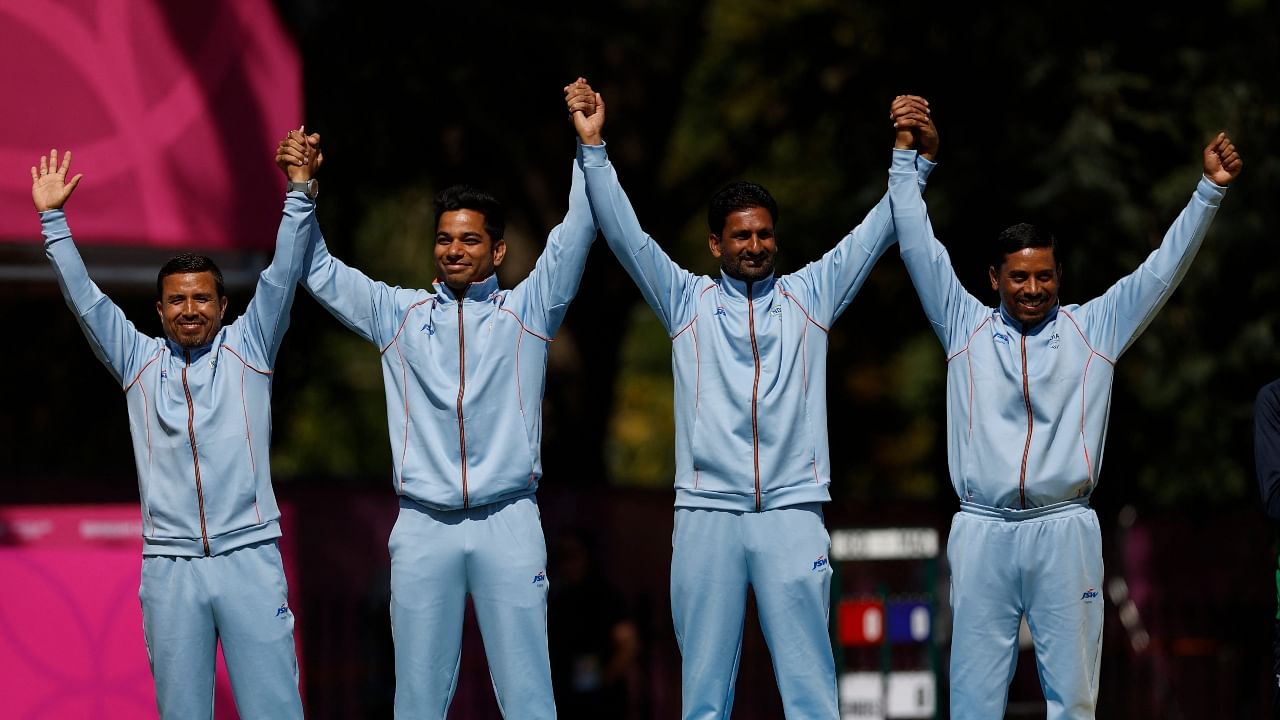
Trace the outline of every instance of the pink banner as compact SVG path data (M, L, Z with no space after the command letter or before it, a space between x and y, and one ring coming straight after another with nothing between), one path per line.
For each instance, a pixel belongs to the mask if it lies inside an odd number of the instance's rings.
M158 717L144 638L138 593L142 555L140 510L135 504L83 506L0 506L0 699L2 717L26 720L58 720L75 717L102 720L129 720ZM215 690L215 719L234 720L237 716L228 678L220 655ZM281 542L287 577L296 597L290 542ZM291 535L288 521L284 523L286 538ZM294 631L300 639L301 620Z
M29 167L52 148L73 150L72 170L85 176L66 208L79 243L213 250L271 248L279 220L284 179L274 164L275 145L287 130L302 123L300 59L269 0L200 3L153 0L0 0L0 93L5 111L0 116L0 240L38 243L39 226L30 197Z

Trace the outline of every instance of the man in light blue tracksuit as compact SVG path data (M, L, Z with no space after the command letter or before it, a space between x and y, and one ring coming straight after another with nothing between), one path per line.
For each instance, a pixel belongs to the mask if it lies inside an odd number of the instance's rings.
M839 718L834 664L828 629L831 571L821 505L830 500L826 402L827 329L851 302L879 257L894 240L887 194L863 221L819 260L781 278L774 273L776 203L763 187L750 183L732 183L712 198L708 217L710 251L722 262L719 278L694 275L679 267L641 227L609 161L601 137L603 99L597 96L595 116L575 118L583 148L588 197L609 245L671 336L675 385L676 503L671 579L672 615L682 655L683 718L729 718L732 708L748 584L753 588L787 718Z
M227 301L219 268L207 257L181 254L162 267L157 282L157 307L166 337L157 339L141 333L91 280L72 239L63 208L82 176L66 181L70 151L59 166L55 150L32 169L34 204L41 213L45 249L64 294L94 352L125 391L142 507L143 561L140 593L145 635L162 719L212 718L216 644L221 643L240 718L267 720L302 717L291 613L287 601L287 587L277 543L280 515L271 485L269 461L271 379L276 356L285 331L312 224L314 185L306 183L319 165L319 155L286 172L299 181L287 194L273 261L260 275L254 295L236 322L222 326Z
M379 348L385 386L395 491L400 497L400 513L389 541L391 560L391 613L396 665L395 716L402 718L444 718L456 687L466 595L471 594L500 710L508 718L555 718L546 629L548 583L545 544L534 494L542 474L540 459L541 416L548 347L576 293L596 230L585 193L580 161L574 161L568 213L548 237L547 246L529 276L510 290L500 289L494 271L505 255L503 210L494 198L473 188L454 186L436 196L435 259L439 278L430 290L397 288L375 281L331 256L316 225L304 281L309 292L343 324Z
M937 143L924 101L905 95L892 105L898 136L889 186L901 254L947 358L948 458L952 482L961 503L948 540L954 620L951 665L951 713L954 718L1002 718L1015 665L1020 618L1025 615L1034 640L1037 663L1050 718L1092 718L1096 707L1104 599L1100 528L1088 501L1099 475L1116 360L1148 325L1186 272L1230 183L1242 167L1232 142L1222 133L1203 151L1204 177L1159 246L1138 268L1099 297L1080 305L1058 305L1060 271L1053 236L1031 225L1016 225L1001 233L989 272L992 289L999 292L1000 306L992 309L965 291L955 275L944 247L934 238L918 188L915 143Z

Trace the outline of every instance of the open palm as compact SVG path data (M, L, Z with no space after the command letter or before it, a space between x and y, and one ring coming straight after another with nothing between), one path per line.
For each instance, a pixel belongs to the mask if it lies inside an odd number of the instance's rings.
M58 166L57 149L52 149L49 155L41 157L39 167L34 166L30 168L33 183L32 196L36 209L42 212L48 210L61 208L83 177L78 173L67 182L66 177L71 159L71 151L64 154L61 166Z

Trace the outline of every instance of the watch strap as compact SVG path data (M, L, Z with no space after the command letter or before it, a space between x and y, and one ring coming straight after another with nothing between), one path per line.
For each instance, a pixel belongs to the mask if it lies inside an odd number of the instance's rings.
M318 183L314 178L307 181L288 181L286 185L286 192L300 191L307 195L308 198L315 199L318 195Z

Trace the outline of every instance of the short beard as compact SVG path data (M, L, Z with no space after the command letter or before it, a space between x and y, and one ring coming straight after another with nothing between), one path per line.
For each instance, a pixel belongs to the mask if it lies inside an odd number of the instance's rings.
M731 264L727 262L722 262L722 271L730 277L743 282L754 282L762 280L770 276L774 271L774 261L771 257L766 264L758 269L747 270L739 258L737 263Z
M193 349L205 346L212 342L220 330L220 329L209 335L204 339L199 341L186 339L177 335L176 333L170 336L170 339L179 346L185 349Z

